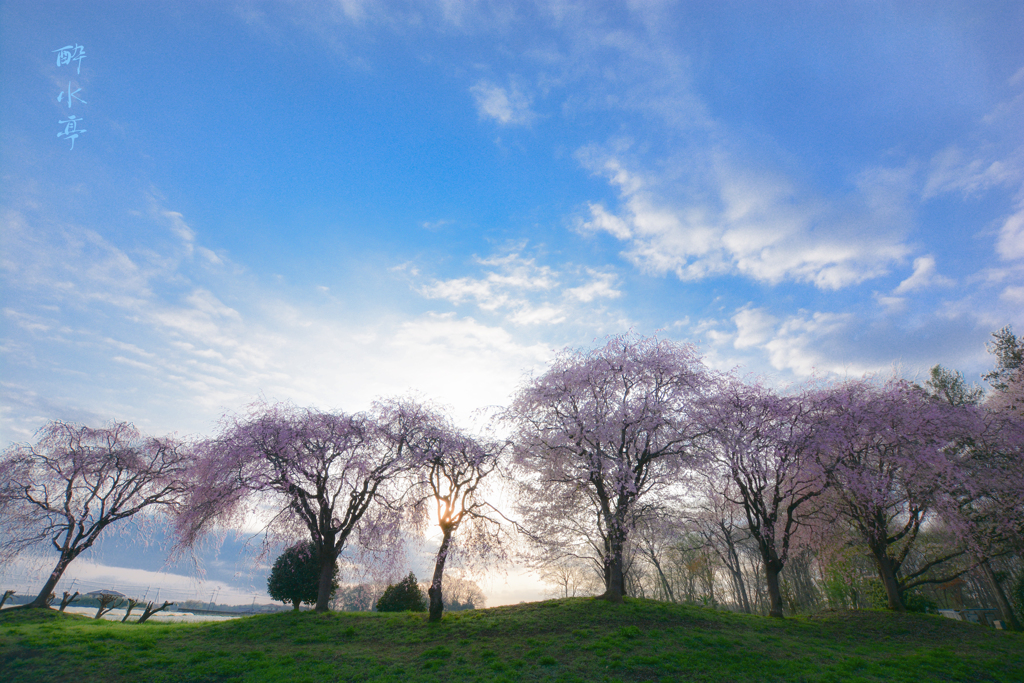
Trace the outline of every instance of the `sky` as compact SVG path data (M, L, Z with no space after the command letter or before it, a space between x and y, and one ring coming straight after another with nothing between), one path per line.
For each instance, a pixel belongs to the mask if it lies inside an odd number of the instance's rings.
M477 409L506 404L518 385L564 348L589 348L626 331L698 345L708 366L765 376L779 386L820 378L894 372L920 380L935 363L962 371L971 382L993 365L985 344L1005 324L1024 332L1024 5L1019 2L646 2L625 3L320 0L305 2L65 2L0 0L0 447L28 440L49 419L91 423L128 419L150 434L212 435L220 418L260 398L334 410L363 411L377 397L412 394L445 404L466 424Z

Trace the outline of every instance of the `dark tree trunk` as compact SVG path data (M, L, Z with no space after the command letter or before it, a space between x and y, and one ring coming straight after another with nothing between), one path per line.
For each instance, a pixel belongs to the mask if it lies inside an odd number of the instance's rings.
M144 611L137 623L140 624L145 623L149 618L151 616L156 613L164 610L173 603L169 601L165 601L159 608L155 608L153 602L149 602L144 610Z
M315 607L315 612L327 612L330 608L330 604L336 559L332 552L321 552L320 557L320 572L318 594L317 601Z
M444 529L442 542L438 552L431 584L428 590L429 602L429 622L436 622L442 620L444 608L442 590L444 569L450 546L452 529Z
M902 599L898 582L891 558L887 555L885 543L871 543L870 547L879 573L879 577L887 594L888 609L899 612L904 612L905 608Z
M987 559L980 561L980 566L998 606L1002 620L1010 625L1013 630L1018 631L1022 630L1020 621L1017 618L998 580Z
M652 550L651 559L658 573L662 588L669 601L675 603L676 601L672 588L667 578L662 569L660 562L657 561L656 557Z
M300 599L297 598L293 600L293 611L299 611L300 609Z
M783 563L777 560L769 560L765 562L765 570L767 587L769 599L769 616L779 618L783 618L783 602L780 587L779 576L783 567Z
M126 612L121 621L121 623L126 623L136 605L141 601L133 598L128 599L128 604Z
M120 605L120 598L114 595L106 594L99 595L100 604L96 614L93 618L97 620L101 619L102 615L112 610Z
M613 550L611 557L606 558L606 566L605 570L606 578L606 591L601 598L614 603L621 603L626 593L625 586L625 578L623 570L623 562L621 545Z
M65 590L60 604L59 611L63 613L68 605L72 603L79 594L78 590L73 594ZM0 602L0 606L2 606L2 602Z
M320 568L320 573L317 600L314 608L316 612L321 613L329 611L333 588L334 576L338 555L345 542L345 533L341 539L337 539L334 532L329 531L322 535L322 542L319 548ZM314 537L314 547L317 541ZM329 524L325 525L329 528Z
M50 595L54 593L54 588L59 581L67 567L73 560L78 553L71 554L65 551L61 556L51 574L38 595L27 607L36 608L40 607L44 608L49 606Z

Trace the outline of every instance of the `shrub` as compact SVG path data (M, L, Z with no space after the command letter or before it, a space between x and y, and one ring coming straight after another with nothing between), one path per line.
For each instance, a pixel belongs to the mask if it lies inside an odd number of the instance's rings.
M376 604L377 612L396 612L405 611L422 612L427 610L427 600L425 594L419 586L415 576L411 571L408 576L397 584L393 584L388 586Z
M907 611L916 612L932 613L936 611L938 607L937 603L918 591L914 590L904 593L903 600Z
M284 551L275 562L268 579L268 594L275 600L293 604L295 611L299 609L300 602L309 605L315 604L318 596L320 571L320 557L310 541L302 541ZM335 563L332 581L332 596L339 587L338 576L339 570Z

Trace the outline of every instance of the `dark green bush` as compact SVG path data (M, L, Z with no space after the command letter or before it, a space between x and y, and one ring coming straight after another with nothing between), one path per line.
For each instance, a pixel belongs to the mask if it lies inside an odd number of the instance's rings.
M915 590L909 591L903 594L903 601L907 610L911 612L920 612L927 613L936 611L938 607L937 603Z
M408 576L397 584L389 585L375 606L378 612L398 612L405 611L422 612L427 610L427 600L425 594L419 586L415 576L411 571Z
M309 541L302 541L287 549L276 559L268 579L268 594L275 600L293 604L295 610L299 609L300 602L309 605L315 604L318 596L320 572L320 555ZM339 571L336 563L332 580L332 596L339 587L338 577Z

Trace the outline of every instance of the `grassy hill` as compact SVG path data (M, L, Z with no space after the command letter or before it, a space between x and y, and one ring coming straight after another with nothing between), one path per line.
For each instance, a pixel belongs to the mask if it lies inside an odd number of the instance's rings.
M122 624L48 612L16 610L0 612L0 680L10 683L57 681L101 681L105 683L232 681L397 681L547 681L951 681L1024 681L1024 634L1001 632L933 616L869 611L831 613L780 620L642 600L628 600L623 606L581 598L452 613L439 624L428 624L423 614L288 613L201 624Z

